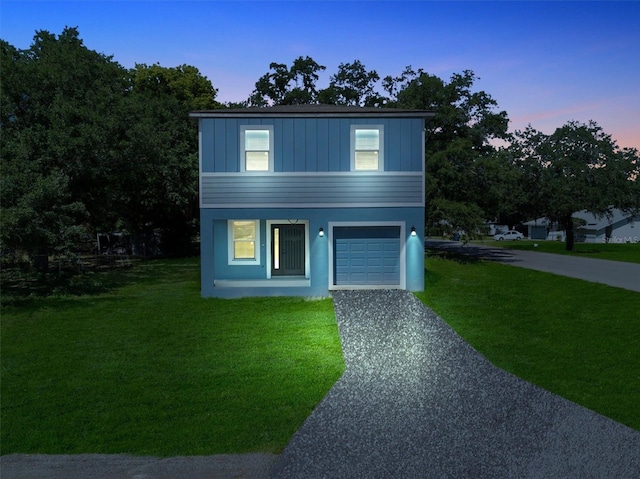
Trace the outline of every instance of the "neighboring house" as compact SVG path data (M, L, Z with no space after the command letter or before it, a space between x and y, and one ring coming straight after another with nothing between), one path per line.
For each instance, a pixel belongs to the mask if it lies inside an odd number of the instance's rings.
M598 217L584 210L574 213L573 217L583 220L586 223L576 229L576 236L579 241L590 243L612 242L617 243L635 243L640 242L640 215L633 215L617 209L611 211L611 216Z
M634 215L625 213L618 209L613 209L610 216L597 216L584 210L575 213L571 216L585 223L581 226L576 227L575 235L577 242L596 243L612 242L623 243L635 243L640 242L640 215ZM530 239L565 240L565 232L558 229L556 224L551 224L547 218L538 218L538 219L524 223L528 228Z
M536 240L564 240L564 231L557 231L557 224L549 222L548 218L542 217L522 224L527 227L528 231L527 235L529 239Z
M397 288L418 291L424 290L424 256L423 247L425 207L424 154L424 121L433 115L427 111L316 105L262 107L191 112L191 116L199 121L201 250L201 285L203 297L227 297L276 295L327 296L332 289Z

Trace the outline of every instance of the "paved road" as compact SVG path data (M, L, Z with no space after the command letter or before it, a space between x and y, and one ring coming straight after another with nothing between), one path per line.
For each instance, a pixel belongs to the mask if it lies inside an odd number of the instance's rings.
M0 478L5 479L239 479L267 479L270 468L279 456L273 454L237 454L202 456L172 457L167 458L134 456L123 454L88 454L66 455L24 454L13 454L0 457Z
M464 245L459 242L436 240L427 240L425 244L427 248L454 252L475 258L492 260L498 262L515 266L581 279L592 282L605 284L634 291L640 292L640 264L606 260L536 252L504 249L498 246L494 247L478 245Z

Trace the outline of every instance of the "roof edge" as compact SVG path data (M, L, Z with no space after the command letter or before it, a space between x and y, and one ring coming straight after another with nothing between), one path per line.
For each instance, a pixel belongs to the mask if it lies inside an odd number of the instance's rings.
M425 110L390 108L361 107L334 105L315 105L281 105L269 107L255 108L222 109L193 111L188 114L192 118L233 118L242 117L246 118L265 117L288 117L292 118L299 117L365 117L428 118L435 116L435 111Z

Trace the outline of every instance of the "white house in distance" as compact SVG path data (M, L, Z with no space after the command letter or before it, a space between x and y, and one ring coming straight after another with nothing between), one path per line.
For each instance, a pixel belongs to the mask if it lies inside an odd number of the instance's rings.
M611 216L604 216L600 217L584 210L579 211L573 214L573 218L583 220L585 224L576 229L576 241L588 243L640 243L640 215L625 213L618 209L613 209ZM565 240L565 232L557 229L557 224L551 224L547 218L540 218L524 223L528 228L528 235L530 239L551 240Z

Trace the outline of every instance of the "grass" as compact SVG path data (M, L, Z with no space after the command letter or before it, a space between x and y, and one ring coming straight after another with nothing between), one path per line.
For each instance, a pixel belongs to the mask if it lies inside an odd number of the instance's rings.
M295 298L201 299L199 292L199 262L195 259L141 262L130 269L92 275L82 280L83 296L11 297L4 302L1 320L1 453L124 453L161 456L253 452L279 452L342 373L344 366L331 299L308 301ZM458 262L430 256L426 263L426 292L417 295L495 365L640 431L640 293L488 262Z
M430 256L426 262L426 291L417 296L472 345L497 366L546 389L640 431L640 299L640 293L490 262L458 262Z
M1 322L2 381L1 386L1 453L126 453L164 456L246 452L250 451L279 452L344 370L341 348L331 301L285 298L222 300L199 297L199 262L192 260L145 262L128 271L102 276L112 288L110 292L95 295L16 300L3 308Z
M505 241L484 240L477 242L490 246L498 246L511 249L534 251L557 254L562 254L593 258L636 263L640 263L640 243L627 243L623 244L615 243L575 243L573 251L567 251L564 242L556 241L531 240L513 241Z

